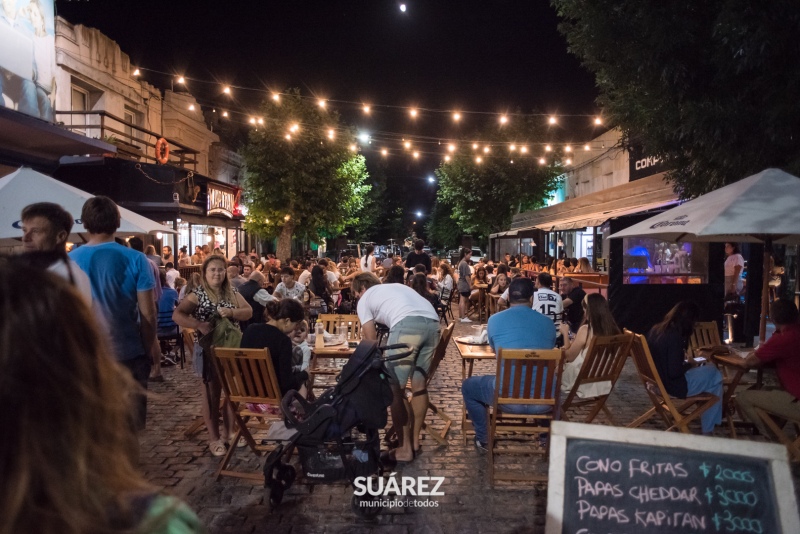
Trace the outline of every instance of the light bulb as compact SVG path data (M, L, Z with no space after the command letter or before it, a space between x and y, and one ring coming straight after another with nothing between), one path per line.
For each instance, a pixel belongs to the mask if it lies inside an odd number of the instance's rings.
M293 132L294 132L298 131L299 127L300 126L296 123L290 127L290 131Z
M565 162L567 166L572 164L572 160L569 158L567 158Z
M381 153L383 156L387 156L388 155L388 151L387 149L383 149L382 148Z
M552 147L550 145L546 145L545 147L545 151L549 152L552 151Z
M479 156L475 159L476 163L480 164L482 162L482 158Z
M551 124L552 125L557 123L556 117L552 116L550 116L548 121L550 125Z
M229 115L227 111L223 111L222 116L227 118Z
M508 120L507 116L504 115L499 118L499 122L502 124L506 124L508 121Z
M335 131L333 129L329 129L328 132L328 136L330 139L334 139L335 135Z
M566 145L564 150L566 151L564 152L571 152L572 150L572 149L570 145Z
M273 93L272 96L273 101L278 102L279 102L280 98L280 95L277 93Z
M414 159L418 159L419 157L419 153L418 151L414 151L413 154Z
M449 144L448 147L448 151L452 153L453 152L457 149L456 148L454 144Z
M231 88L228 86L227 86L223 88L223 93L229 95L231 94Z
M251 117L249 120L249 123L252 124L256 124L256 119Z
M190 104L188 108L190 111L194 111L196 109L194 104Z
M404 143L404 148L406 149L410 149L411 147L411 143L407 141L405 142Z
M412 108L409 112L411 117L414 118L416 118L418 113L417 109Z
M400 7L401 12L405 13L407 9L407 8L406 4L400 4L399 9Z
M177 82L181 84L185 84L185 78L182 76L180 76L177 81Z
M596 117L594 120L594 124L597 125L601 125L602 123L602 121L600 117Z
M546 162L546 160L544 158L540 158L539 160L539 164L545 164Z
M285 137L287 140L291 140L291 136L290 134L286 134Z
M451 161L451 157L449 155L445 155L444 160L445 162L449 162Z
M472 147L474 150L478 149L478 145L477 143L473 143Z
M156 238L159 240L160 240L164 237L163 236L162 232L157 232L156 234Z
M490 152L490 148L487 146L485 146L483 150L483 152L488 154Z
M369 114L371 109L369 105L364 105L363 108L364 113L365 113Z
M351 144L349 147L350 150L354 152L357 151L357 146L355 144Z
M459 112L455 112L454 114L453 112L453 117L454 121L460 121L461 117L461 115Z
M509 150L513 152L514 151L516 150L516 145L512 144L509 146Z
M263 125L264 123L264 119L262 118L258 118L257 122L259 125Z
M520 152L523 154L527 153L528 151L528 150L527 146L523 146L520 148Z
M140 71L137 67L132 74L134 76L138 76L140 75Z
M587 144L584 147L585 152L590 150L590 146L591 145Z

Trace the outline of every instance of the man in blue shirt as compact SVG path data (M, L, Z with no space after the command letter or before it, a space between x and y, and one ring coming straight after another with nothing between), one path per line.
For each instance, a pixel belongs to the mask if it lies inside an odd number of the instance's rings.
M116 359L128 369L136 381L146 390L153 357L160 358L156 336L156 304L154 296L155 280L148 260L143 254L114 242L114 234L120 225L120 215L116 204L108 197L96 196L86 201L82 209L81 220L89 236L88 242L72 252L70 256L89 277L92 287L93 307L99 322L106 327L106 332ZM136 400L134 419L137 429L144 429L146 417L146 395L140 393Z
M556 331L553 321L548 317L531 308L534 289L532 281L528 278L518 277L512 281L509 290L509 309L492 316L488 322L488 340L493 351L497 352L499 348L508 349L553 349L555 345ZM473 424L476 437L475 445L481 450L486 450L488 442L487 430L488 422L486 407L493 403L494 397L495 376L472 376L462 383L462 393L466 409ZM507 405L502 408L505 413L536 414L548 412L551 407L531 405ZM514 378L513 374L510 380L513 384Z

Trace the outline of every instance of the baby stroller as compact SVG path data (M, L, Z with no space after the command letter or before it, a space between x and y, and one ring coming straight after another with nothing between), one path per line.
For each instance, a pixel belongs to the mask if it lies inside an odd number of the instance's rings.
M392 395L384 362L400 359L411 354L410 346L403 344L380 347L376 341L362 340L337 378L337 384L323 393L313 402L309 402L292 389L283 397L281 407L286 427L297 431L288 441L280 444L270 454L264 463L265 500L271 508L280 504L285 491L290 488L296 477L295 467L287 463L292 451L297 448L303 473L311 481L325 483L347 480L353 485L357 477L380 476L384 472L380 457L379 431L387 425L387 407L392 403ZM381 512L380 499L366 495L361 497L354 495L352 505L354 512L362 518L371 519ZM383 355L388 350L403 350L390 356Z

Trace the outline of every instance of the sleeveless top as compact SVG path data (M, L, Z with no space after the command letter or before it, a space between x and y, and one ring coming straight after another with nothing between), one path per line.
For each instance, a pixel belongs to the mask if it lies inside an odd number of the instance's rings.
M562 375L561 386L562 391L566 394L571 390L577 379L583 365L588 349L591 344L592 335L589 334L586 344L580 352L576 359L571 362L565 362ZM591 398L608 394L611 389L611 383L607 381L584 384L579 388L576 396L579 398Z
M232 308L234 309L238 306L235 299L231 302L224 299L215 304L211 300L204 287L201 285L194 289L193 292L196 296L198 300L198 305L192 314L192 316L202 322L207 322L216 311L218 307ZM195 340L197 341L201 335L199 330L195 330ZM231 322L238 327L240 322L230 317ZM238 292L235 288L231 288L235 298L235 296Z

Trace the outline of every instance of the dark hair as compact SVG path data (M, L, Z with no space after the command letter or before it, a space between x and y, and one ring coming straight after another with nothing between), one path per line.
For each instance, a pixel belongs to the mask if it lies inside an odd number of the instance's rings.
M525 277L518 277L512 281L509 287L509 303L527 302L533 296L534 288L532 281Z
M663 335L669 328L678 329L682 337L687 338L692 334L694 325L700 313L699 305L693 301L681 301L674 306L666 315L662 321L654 326L652 330L657 336Z
M405 283L405 275L406 273L405 268L399 265L393 265L388 271L386 276L383 281L384 284L391 283L398 283L402 284Z
M412 278L411 284L411 288L415 290L419 294L427 299L429 296L427 276L422 273L416 273Z
M570 259L565 257L563 260L563 266L566 268L570 267L571 265Z
M284 298L279 301L271 300L266 303L264 315L267 319L275 320L288 319L292 322L298 322L304 319L304 312L302 304L297 300L288 298Z
M724 244L729 245L732 247L732 253L735 254L740 254L740 248L739 250L738 244L731 242L727 242Z
M421 251L424 247L424 241L421 239L416 239L414 243L414 249L418 251Z
M327 259L326 258L322 258L318 261L318 265L322 267L324 270L328 265L329 263Z
M45 219L49 222L51 235L55 236L59 232L63 230L69 235L74 223L73 218L64 208L57 204L48 202L41 202L28 205L21 211L21 220L24 221L36 217L41 217Z
M138 237L134 236L129 239L128 243L131 249L136 250L140 252L144 252L144 244L142 239Z
M798 310L793 301L786 299L779 299L772 302L770 309L770 316L776 325L786 325L798 323Z
M174 268L174 263L172 262L166 262L165 267L165 269Z
M503 263L499 263L496 267L497 274L506 274L509 272L509 268L507 264Z
M328 286L324 270L320 265L315 265L311 270L311 278L309 288L317 297L325 298L329 296Z
M420 273L425 274L428 272L423 264L417 264L413 269L414 274L415 273Z
M81 220L84 227L90 234L112 234L116 232L120 225L121 216L117 205L109 198L105 196L96 196L87 200L82 207Z
M461 249L461 251L459 261L463 260L467 257L471 256L471 250L465 247Z
M546 272L542 272L537 275L537 281L539 282L540 286L545 287L552 290L552 282L553 284L552 276Z
M159 269L159 275L160 285L163 289L164 288L168 286L166 276L166 274L164 270Z
M372 254L374 250L374 246L372 245L368 245L365 250L365 253L363 257L366 258L371 254Z
M607 336L620 334L620 330L615 322L607 301L600 293L589 293L584 299L582 305L585 311L584 316L584 323L589 325L593 335L598 336Z
M287 266L280 269L280 274L283 275L285 274L294 277L295 273L293 269L289 266Z

